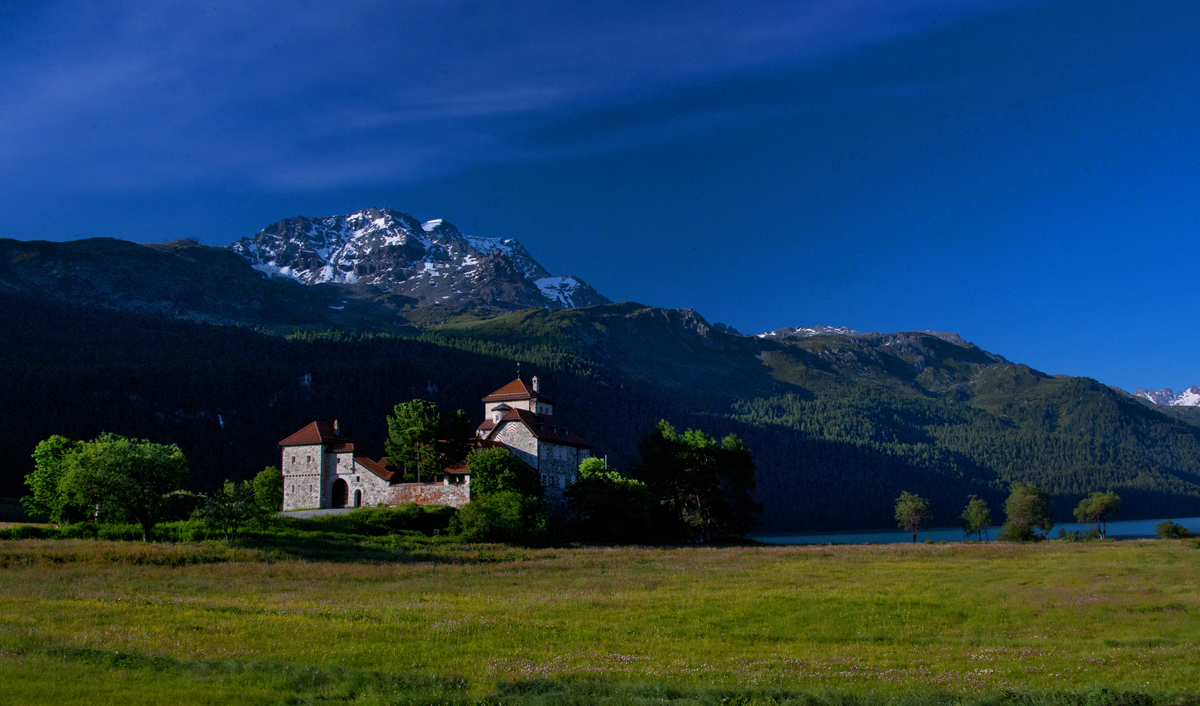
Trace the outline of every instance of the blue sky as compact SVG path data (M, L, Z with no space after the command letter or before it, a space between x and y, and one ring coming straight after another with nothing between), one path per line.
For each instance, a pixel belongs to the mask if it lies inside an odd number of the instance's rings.
M688 308L749 333L793 325L843 325L865 331L948 329L996 353L1048 372L1090 376L1126 388L1200 385L1197 224L1200 218L1200 5L1190 2L859 0L788 2L545 3L541 2L179 3L156 0L142 3L0 3L0 237L59 240L101 235L154 243L188 237L213 245L229 243L283 217L332 215L370 206L398 208L422 219L443 217L476 236L518 237L552 273L578 275L612 299Z

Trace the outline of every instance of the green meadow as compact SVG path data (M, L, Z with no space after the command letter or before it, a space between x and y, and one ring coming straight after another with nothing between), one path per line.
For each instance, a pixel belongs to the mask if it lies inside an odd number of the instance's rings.
M1200 543L1193 540L1078 543L766 547L521 549L494 545L428 544L306 559L272 548L241 548L220 543L166 544L89 540L0 540L0 703L353 703L476 704L983 703L1200 703Z

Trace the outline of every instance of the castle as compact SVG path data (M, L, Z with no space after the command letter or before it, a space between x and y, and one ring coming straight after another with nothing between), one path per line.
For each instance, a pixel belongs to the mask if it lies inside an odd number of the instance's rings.
M388 470L386 457L377 462L355 453L353 442L342 435L337 423L313 422L281 441L284 490L283 510L387 506L406 504L438 504L460 507L469 503L469 471L464 462L442 470L440 482L404 483L402 474ZM527 385L520 377L483 398L485 418L476 431L478 447L504 446L541 473L545 501L551 509L564 507L566 489L576 479L579 464L591 455L591 446L578 434L553 417L554 401L541 394L537 377Z

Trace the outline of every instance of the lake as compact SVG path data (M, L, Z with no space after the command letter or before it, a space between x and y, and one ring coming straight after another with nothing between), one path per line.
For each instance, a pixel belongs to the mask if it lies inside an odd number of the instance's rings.
M761 542L781 544L839 544L912 542L912 533L897 529L854 532L818 533L794 533L750 534L750 538ZM1108 523L1107 533L1109 538L1155 537L1155 526L1164 519L1117 521ZM973 539L974 535L967 537L961 528L933 528L921 531L918 535L917 542L926 540L954 542ZM1064 523L1055 526L1050 533L1050 538L1056 538L1060 528L1070 531L1078 530L1085 533L1094 525L1077 523ZM1200 517L1186 518L1167 518L1185 527L1193 534L1200 534ZM990 539L996 539L1001 526L994 526L989 530Z

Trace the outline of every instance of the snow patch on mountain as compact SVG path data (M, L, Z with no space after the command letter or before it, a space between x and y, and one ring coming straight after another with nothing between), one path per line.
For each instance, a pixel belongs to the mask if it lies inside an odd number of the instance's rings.
M368 285L417 300L415 305L496 306L509 309L531 307L568 308L608 303L607 299L576 277L550 275L516 239L486 238L465 235L442 218L422 222L407 214L389 209L368 209L351 214L318 218L295 217L278 222L228 247L266 276L286 277L308 285L328 283ZM454 294L442 294L447 284Z
M835 335L857 336L862 334L855 330L846 327L816 326L802 327L787 327L756 335L760 338L771 338L776 339L796 337L801 338L816 336Z
M535 280L535 284L546 298L558 302L565 308L574 308L578 306L575 302L575 296L580 292L582 283L574 277L567 276L548 277Z
M1176 394L1170 387L1160 390L1151 390L1139 387L1133 394L1159 405L1168 406L1186 406L1191 407L1200 406L1200 386L1192 386Z
M877 333L863 333L847 327L823 326L800 326L798 327L787 327L756 335L759 338L779 339L794 338L805 338L819 336L830 336L837 335L851 337L872 337L882 335ZM970 343L965 340L957 333L928 330L915 332L933 336L952 344L964 347L972 347Z

